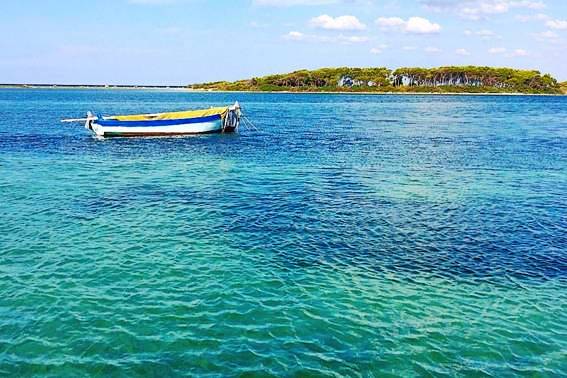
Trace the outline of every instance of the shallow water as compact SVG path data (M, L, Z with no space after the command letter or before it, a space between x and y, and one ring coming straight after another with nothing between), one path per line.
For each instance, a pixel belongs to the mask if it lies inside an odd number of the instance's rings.
M180 92L97 90L0 90L0 375L80 376L85 375L220 375L259 374L311 376L532 375L567 376L567 97L491 96L400 96L185 93ZM238 134L166 139L93 139L81 125L61 125L60 118L82 116L88 110L106 114L176 110L232 103L237 98L260 131L244 129Z

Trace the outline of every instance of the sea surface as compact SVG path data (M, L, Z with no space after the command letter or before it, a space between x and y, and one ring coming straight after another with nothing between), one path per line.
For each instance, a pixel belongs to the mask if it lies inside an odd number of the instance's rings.
M0 89L0 376L269 376L328 377L439 376L529 376L554 377L567 376L567 97L190 93L178 91ZM79 124L60 124L60 118L85 116L87 109L103 114L169 111L229 104L239 99L245 113L258 130L242 127L238 134L174 138L96 140Z

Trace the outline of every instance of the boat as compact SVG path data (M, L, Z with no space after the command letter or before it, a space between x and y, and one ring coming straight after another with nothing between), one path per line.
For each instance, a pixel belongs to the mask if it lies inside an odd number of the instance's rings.
M98 137L133 137L156 136L172 136L217 133L228 133L236 131L240 125L241 112L239 103L235 102L233 106L215 107L207 109L149 114L104 116L98 116L89 111L86 118L61 120L64 122L85 122L85 128L91 131Z

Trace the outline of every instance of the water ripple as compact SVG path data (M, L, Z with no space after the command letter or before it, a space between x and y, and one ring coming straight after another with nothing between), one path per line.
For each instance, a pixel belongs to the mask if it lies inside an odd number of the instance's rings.
M3 199L0 209L0 375L19 376L197 375L292 376L566 375L567 244L567 131L564 97L353 96L237 94L261 132L246 130L237 135L170 139L94 140L81 129L55 127L62 114L80 116L87 108L110 113L209 106L233 101L234 94L122 91L0 91L0 193Z

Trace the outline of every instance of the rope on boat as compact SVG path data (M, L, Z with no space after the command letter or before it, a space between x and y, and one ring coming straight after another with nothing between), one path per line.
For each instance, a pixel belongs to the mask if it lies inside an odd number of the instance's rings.
M241 116L242 118L245 122L243 124L251 128L256 131L260 131L243 113Z
M247 129L249 128L247 124L243 121L239 123L239 128L243 128Z

